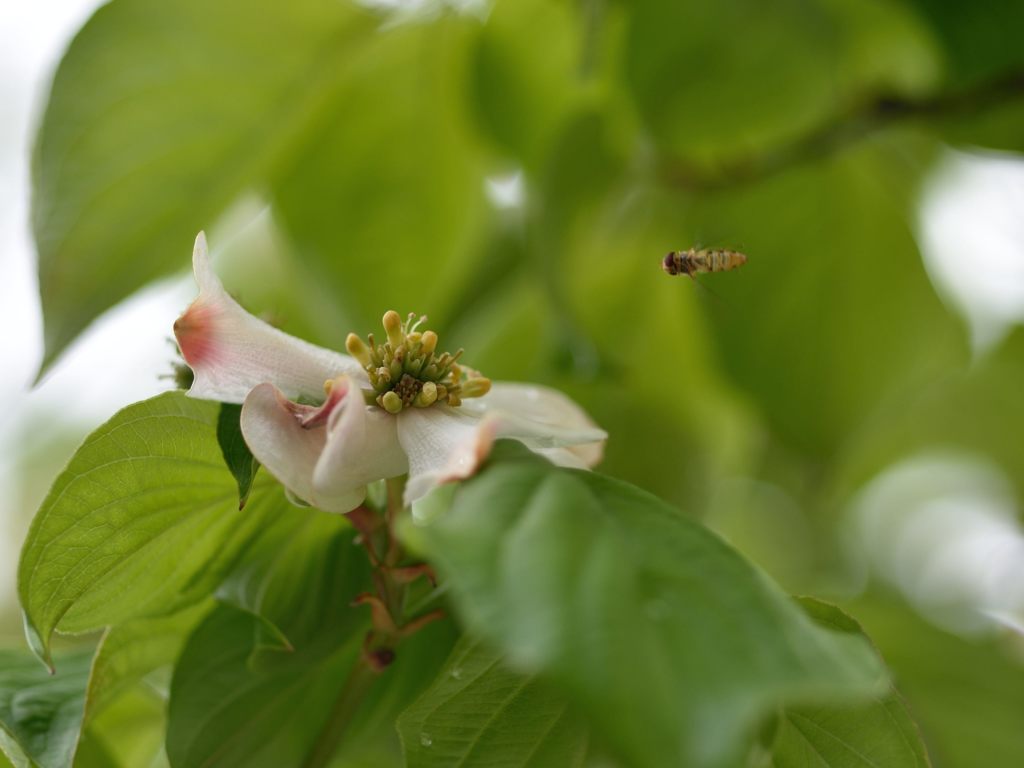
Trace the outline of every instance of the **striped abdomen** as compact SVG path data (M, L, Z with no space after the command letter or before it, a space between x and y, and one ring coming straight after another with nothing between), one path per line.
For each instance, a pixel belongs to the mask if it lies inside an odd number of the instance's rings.
M735 251L715 249L696 249L692 248L686 251L677 251L668 253L662 263L663 268L669 275L684 274L691 276L697 273L717 272L731 270L739 267L746 263L747 257L743 254Z

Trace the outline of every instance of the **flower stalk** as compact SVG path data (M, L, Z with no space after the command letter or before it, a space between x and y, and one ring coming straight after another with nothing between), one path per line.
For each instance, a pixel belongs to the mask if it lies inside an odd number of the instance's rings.
M402 476L386 480L387 498L383 510L374 510L363 504L345 515L356 529L372 567L375 593L362 593L353 600L352 606L369 606L371 616L371 627L364 640L361 651L340 691L327 721L302 768L322 768L329 763L341 742L346 729L375 682L393 662L400 642L445 615L442 610L433 610L406 620L405 611L407 593L411 584L424 576L434 583L434 573L427 563L401 565L405 555L395 533L397 520L404 511L403 497L406 478Z

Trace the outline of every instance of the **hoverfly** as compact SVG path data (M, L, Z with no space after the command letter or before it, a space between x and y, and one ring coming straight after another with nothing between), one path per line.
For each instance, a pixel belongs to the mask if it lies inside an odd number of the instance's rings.
M672 251L665 256L662 262L662 268L670 275L684 274L691 277L698 273L720 272L735 269L746 263L748 256L735 251L720 249L707 249L691 248L685 251Z

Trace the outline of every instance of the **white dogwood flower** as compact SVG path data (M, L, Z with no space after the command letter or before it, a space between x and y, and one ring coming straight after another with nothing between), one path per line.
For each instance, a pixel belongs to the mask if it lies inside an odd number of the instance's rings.
M438 351L436 333L418 330L419 321L389 312L384 316L386 339L378 343L370 336L367 343L351 333L346 344L350 356L330 351L290 336L250 314L228 295L210 266L204 234L196 238L192 263L200 294L175 323L174 329L182 354L194 373L190 396L242 405L241 430L252 453L293 495L324 511L344 513L362 504L369 482L408 474L404 501L409 504L438 484L471 476L486 457L497 438L513 438L559 465L584 468L599 462L606 436L572 400L557 391L541 386L491 381L459 363L459 356Z

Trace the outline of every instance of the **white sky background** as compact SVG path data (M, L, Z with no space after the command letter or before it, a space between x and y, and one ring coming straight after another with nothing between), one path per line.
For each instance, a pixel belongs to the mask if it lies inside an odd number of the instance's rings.
M0 409L0 615L13 609L16 557L27 523L20 513L26 498L17 463L26 436L53 427L82 436L125 405L168 388L157 376L168 371L172 348L166 342L174 318L195 293L190 278L158 284L105 316L61 360L41 387L30 390L41 356L42 335L32 241L28 224L29 189L28 162L31 140L49 80L65 46L99 2L95 0L44 0L40 2L0 1L0 329L0 397L5 406ZM996 343L1009 327L1024 320L1024 158L950 153L923 198L918 229L927 268L941 295L966 319L979 352ZM1024 553L1024 532L1019 524L1019 501L1001 496L1001 513L958 489L939 508L945 518L957 521L944 529L951 545L957 540L973 542L970 555L959 558L955 569L916 574L911 583L881 562L874 563L880 574L900 584L918 605L929 603L928 587L937 583L950 590L950 578L976 610L1010 609L1024 616L1024 595L996 604L977 596L991 594L992 568L983 567L997 552L1001 575L1016 578L1020 571L1010 567ZM522 195L520 178L495 179L488 191L497 207L514 205ZM884 507L878 492L862 498L861 510ZM950 513L952 501L960 512Z

